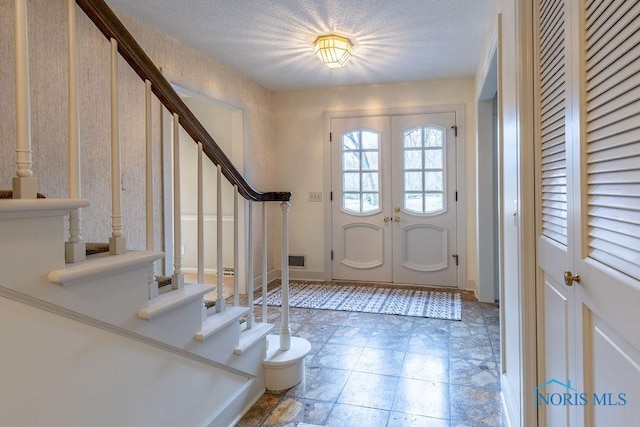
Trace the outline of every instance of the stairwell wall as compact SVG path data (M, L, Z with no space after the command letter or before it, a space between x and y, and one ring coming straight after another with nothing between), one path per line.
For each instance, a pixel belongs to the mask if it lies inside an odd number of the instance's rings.
M40 191L53 199L67 197L67 21L66 0L34 0L28 2L29 42L31 94L31 127L34 167ZM272 113L272 96L269 90L173 38L116 10L118 16L158 67L167 69L244 106L245 134L245 176L259 190L280 191L288 188L276 188L276 155ZM78 8L78 60L81 152L82 160L82 196L91 200L91 205L83 213L83 235L87 241L105 242L110 234L110 147L109 43ZM121 137L124 229L129 249L145 249L144 202L144 85L124 61L119 60ZM10 188L10 180L15 172L14 57L14 15L13 2L0 2L0 110L0 188ZM156 249L161 249L162 242L161 111L161 103L153 99L153 147ZM262 257L259 242L255 242L255 271L260 271L258 264ZM269 248L269 270L273 269L276 244ZM279 221L279 209L270 208L270 221ZM256 220L256 235L261 235L260 222Z

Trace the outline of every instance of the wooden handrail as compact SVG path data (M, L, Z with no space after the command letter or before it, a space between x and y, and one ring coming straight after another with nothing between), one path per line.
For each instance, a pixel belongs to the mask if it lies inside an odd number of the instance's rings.
M222 173L232 185L237 185L239 193L247 200L266 202L271 201L289 201L291 197L291 192L261 192L254 189L244 178L190 110L127 29L103 0L76 0L76 2L108 40L115 39L118 43L118 51L125 60L142 80L149 80L152 85L152 91L164 106L173 114L178 114L180 124L196 143L202 142L204 152L214 164L221 166Z

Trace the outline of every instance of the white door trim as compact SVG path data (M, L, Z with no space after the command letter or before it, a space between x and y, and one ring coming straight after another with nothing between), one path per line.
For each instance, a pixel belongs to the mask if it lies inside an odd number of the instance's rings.
M418 107L365 110L328 111L323 112L323 159L324 177L323 188L324 194L331 195L331 150L330 139L331 119L355 117L380 116L392 116L416 114L430 114L444 112L454 112L456 116L456 121L458 128L457 141L457 185L459 197L457 206L459 214L457 218L457 244L459 259L459 266L457 274L458 289L469 289L466 279L466 261L467 257L466 244L466 190L465 186L466 180L465 154L466 148L466 131L465 104L450 104ZM332 239L332 221L330 197L325 197L323 202L325 222L324 239L326 253L325 258L324 280L331 280L333 274L331 257Z

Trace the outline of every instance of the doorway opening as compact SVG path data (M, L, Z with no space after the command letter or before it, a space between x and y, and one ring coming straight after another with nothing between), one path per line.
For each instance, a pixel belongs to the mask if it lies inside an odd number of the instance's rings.
M330 161L328 177L331 199L329 214L332 224L327 247L331 249L330 264L331 279L402 284L443 286L458 288L465 288L464 145L458 141L464 141L463 130L458 128L457 123L464 123L462 106L423 107L420 111L395 110L354 114L344 113L328 113L326 117L331 139L327 148Z
M482 302L495 302L499 300L500 290L500 214L500 154L498 116L497 77L497 55L494 51L478 100L477 109L478 113L477 146L476 156L477 210L478 300Z
M217 167L205 157L203 161L204 271L204 283L215 284L219 273L223 275L225 299L233 295L234 275L238 275L239 283L245 283L244 251L245 203L240 203L238 212L239 242L239 265L234 265L234 191L232 185L224 178L221 184L222 212L217 212ZM239 171L243 172L243 156L244 140L243 109L222 101L208 91L165 70L165 74L183 101L234 164ZM180 129L179 139L180 161L181 224L182 232L181 251L183 255L182 269L185 275L185 281L192 283L198 282L197 216L198 211L197 190L197 170L198 146L184 130ZM165 274L170 276L172 267L173 239L172 224L177 219L173 218L172 137L172 116L165 108L163 112L163 160L164 226ZM222 215L223 272L217 272L217 218Z

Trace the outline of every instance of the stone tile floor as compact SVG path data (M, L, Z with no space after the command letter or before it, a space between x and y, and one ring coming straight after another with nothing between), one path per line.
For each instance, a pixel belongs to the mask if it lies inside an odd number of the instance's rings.
M503 426L500 400L499 369L500 358L499 327L499 310L497 305L478 303L470 293L463 292L462 321L457 321L390 315L295 308L290 308L291 330L293 335L309 339L313 349L306 359L306 373L303 382L288 390L276 392L267 391L237 425L241 427L274 426L295 426L297 422L326 426L365 427L435 426L439 427L484 426ZM280 316L278 307L268 307L268 321L279 326ZM261 308L256 306L255 314L261 322Z

